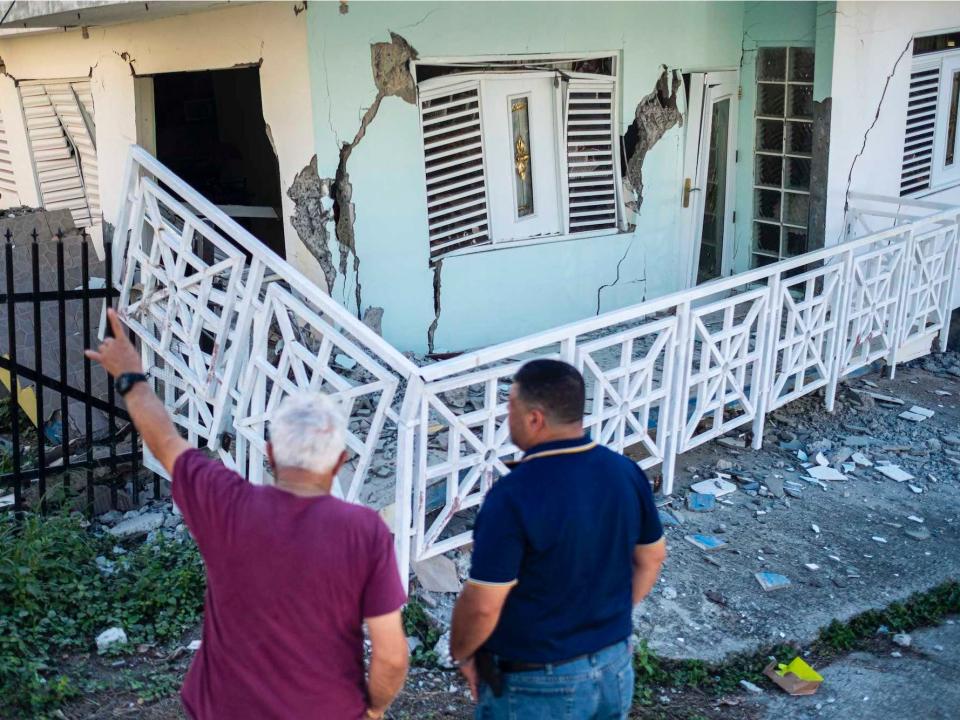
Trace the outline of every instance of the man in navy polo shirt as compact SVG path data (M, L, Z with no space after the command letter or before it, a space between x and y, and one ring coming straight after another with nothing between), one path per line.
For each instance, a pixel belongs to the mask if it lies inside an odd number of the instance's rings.
M519 464L490 490L476 520L471 575L454 609L451 649L479 702L477 718L502 719L626 718L631 705L634 682L630 642L632 607L646 596L655 583L666 553L662 529L647 478L634 462L590 440L582 428L585 394L584 380L575 368L557 360L534 360L517 372L509 398L509 426L513 442L525 453Z

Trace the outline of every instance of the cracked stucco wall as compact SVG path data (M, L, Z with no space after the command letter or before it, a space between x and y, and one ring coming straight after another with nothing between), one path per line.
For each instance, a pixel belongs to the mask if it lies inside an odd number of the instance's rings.
M274 138L283 189L290 185L312 153L313 137L312 107L306 100L310 92L309 72L306 66L307 46L306 15L294 15L292 3L264 3L220 8L162 19L90 28L86 40L79 29L2 38L0 52L9 74L17 78L51 79L90 76L94 100L101 200L105 222L114 223L119 206L120 188L129 144L143 140L143 123L138 124L134 73L140 77L159 73L213 69L260 64L261 96L264 118ZM8 134L14 134L13 148L23 150L26 170L17 174L23 202L35 205L39 202L26 155L26 141L14 82L5 77L0 78L0 107ZM319 267L300 242L289 220L284 223L288 258L321 285L325 284ZM293 216L293 202L283 198L282 217Z
M897 63L913 35L960 27L960 6L952 3L871 3L837 2L835 48L831 91L832 99L831 150L828 179L829 193L826 218L826 240L829 245L842 236L847 180L854 191L898 197L911 59L910 51ZM924 200L960 205L960 186L926 194ZM960 287L959 283L953 299L955 307L960 305Z
M439 277L429 268L422 150L418 112L403 97L384 97L361 142L351 152L348 167L354 209L353 236L362 287L362 306L384 307L383 335L402 350L426 351L430 335L435 352L454 351L498 342L676 290L687 280L682 268L687 252L678 233L685 128L671 108L673 76L668 73L667 91L654 96L665 115L660 136L630 168L631 176L644 184L634 232L503 249L444 259ZM744 6L738 3L646 3L641 24L632 3L410 3L352 2L348 15L340 15L336 4L311 4L307 14L315 141L319 177L331 177L339 162L339 147L351 140L379 93L370 76L370 44L388 38L391 31L405 39L425 59L525 53L572 53L621 50L622 74L619 133L629 133L639 104L645 118L651 97L666 68L736 68L744 51ZM773 27L813 17L815 3L771 3L764 13ZM338 271L333 296L355 311L357 305L352 257L345 276ZM333 264L338 260L336 241L330 238ZM682 114L686 106L677 90L677 112ZM541 22L546 11L552 22ZM311 156L302 157L300 170Z
M360 257L357 252L355 231L356 207L353 201L353 189L348 168L349 159L375 120L383 99L394 96L412 104L416 102L416 90L410 63L418 57L416 51L400 35L390 32L390 42L378 42L370 44L370 62L376 95L361 117L358 129L350 142L338 142L338 160L333 176L320 177L316 154L299 174L285 193L295 203L295 211L290 220L302 242L320 265L329 289L335 293L338 276L344 279L342 285L345 292L349 284L347 276L348 268L352 273L353 309L359 318L364 310L360 274ZM335 265L331 246L332 242L337 246L338 260ZM344 294L344 305L351 306Z

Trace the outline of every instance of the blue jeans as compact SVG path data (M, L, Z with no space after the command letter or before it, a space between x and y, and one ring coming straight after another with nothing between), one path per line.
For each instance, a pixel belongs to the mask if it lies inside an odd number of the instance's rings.
M549 665L542 670L504 674L504 691L498 699L486 684L480 683L479 700L475 716L476 720L626 720L632 703L634 678L631 645L625 640L585 657L557 666Z

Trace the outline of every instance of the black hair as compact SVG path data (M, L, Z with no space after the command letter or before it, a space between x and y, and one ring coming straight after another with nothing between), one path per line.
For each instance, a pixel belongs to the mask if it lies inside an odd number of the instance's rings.
M526 404L537 407L544 412L549 422L560 424L566 424L583 421L585 401L585 384L582 376L578 370L569 364L558 360L538 359L529 362L522 366L514 376L518 397Z

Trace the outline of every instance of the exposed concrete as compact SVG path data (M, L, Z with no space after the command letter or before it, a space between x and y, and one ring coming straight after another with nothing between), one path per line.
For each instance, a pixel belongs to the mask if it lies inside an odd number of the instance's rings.
M434 264L433 269L434 319L430 325L427 332L428 348L428 353L434 353L434 336L439 322L441 310L441 277L443 261L441 258Z
M770 693L752 702L764 707L762 717L768 720L796 720L812 718L831 718L837 720L874 720L878 718L922 718L926 720L952 720L960 716L960 684L956 682L960 667L960 658L955 651L960 645L960 624L950 624L911 633L913 643L909 649L901 648L891 642L887 651L856 652L824 668L817 668L825 679L816 695L801 697L791 697L770 686ZM891 652L899 652L902 657L891 656Z
M365 136L367 129L375 118L385 97L395 96L414 104L416 97L415 83L409 69L410 62L418 57L416 50L401 36L391 31L391 42L371 43L371 64L377 95L364 113L359 127L352 141L340 145L338 165L333 178L319 178L316 154L287 191L288 196L295 201L296 214L290 219L301 239L322 267L327 283L328 291L332 291L338 273L345 276L348 270L349 258L353 257L356 311L359 317L362 306L362 294L359 276L360 260L356 252L354 228L356 213L352 200L352 186L347 168L350 156ZM329 243L329 233L325 225L332 220L334 224L334 234L339 247L338 267L334 268ZM319 199L328 196L332 205L328 208Z
M327 223L334 218L330 188L333 181L329 178L320 178L317 169L317 158L315 154L305 168L297 174L292 185L287 189L287 195L295 202L295 213L290 219L292 224L301 240L321 266L327 285L328 292L332 289L337 275L328 241Z
M626 176L632 187L635 198L633 210L637 210L642 205L643 195L642 167L645 156L670 128L682 124L682 116L677 106L677 91L681 82L679 74L674 70L671 81L667 67L663 66L654 90L642 99L636 108L634 121L623 138L623 147L627 158Z
M813 102L813 151L811 163L808 227L808 249L812 250L824 247L827 200L827 182L829 157L832 98L828 97L821 102Z

